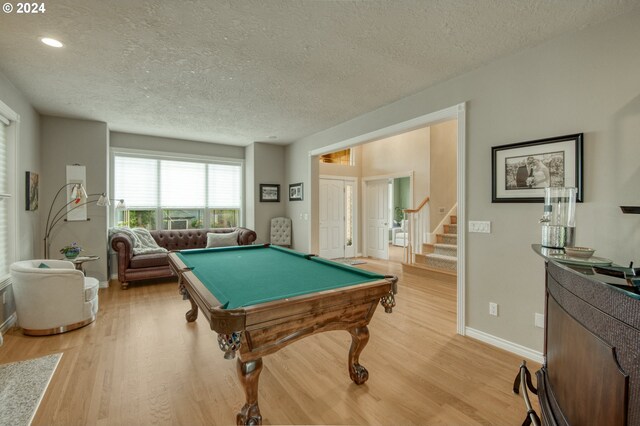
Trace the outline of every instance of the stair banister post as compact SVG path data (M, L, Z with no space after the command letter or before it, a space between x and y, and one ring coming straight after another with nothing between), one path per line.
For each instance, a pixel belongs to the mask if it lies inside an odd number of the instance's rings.
M406 225L407 229L405 230L407 237L404 246L403 254L405 263L408 263L409 237L409 232L410 226L408 218L408 214L406 210L404 210L403 213L403 218L404 222Z

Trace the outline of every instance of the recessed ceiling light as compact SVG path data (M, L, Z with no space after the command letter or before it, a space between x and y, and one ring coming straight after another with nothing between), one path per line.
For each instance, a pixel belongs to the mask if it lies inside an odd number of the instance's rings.
M46 37L42 37L41 39L40 37L41 42L49 46L58 48L63 47L63 43L55 39Z

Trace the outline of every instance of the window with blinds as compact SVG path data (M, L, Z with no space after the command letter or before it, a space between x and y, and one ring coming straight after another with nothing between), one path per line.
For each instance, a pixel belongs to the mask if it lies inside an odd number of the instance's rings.
M124 199L126 208L116 211L116 226L143 227L150 229L186 229L231 227L240 226L242 202L242 162L178 160L149 156L140 156L116 153L114 157L114 200Z

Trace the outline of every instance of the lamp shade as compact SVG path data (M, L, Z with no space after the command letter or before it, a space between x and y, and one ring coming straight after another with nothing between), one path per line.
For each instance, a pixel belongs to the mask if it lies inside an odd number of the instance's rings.
M126 209L125 199L120 199L116 205L115 209Z
M87 196L86 192L82 184L81 183L77 183L72 186L71 191L71 199L73 199L75 204L78 204L81 200L82 198L86 198Z
M111 204L109 197L104 193L102 193L96 203L96 205L101 206L110 206Z

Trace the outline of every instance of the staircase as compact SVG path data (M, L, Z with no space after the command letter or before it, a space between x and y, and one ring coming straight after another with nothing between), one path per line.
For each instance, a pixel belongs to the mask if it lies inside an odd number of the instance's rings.
M436 235L436 243L432 244L426 243L422 244L422 253L415 253L415 263L406 266L410 266L414 272L419 272L423 275L430 276L454 282L457 275L457 216L453 215L448 218L450 223L444 225L444 233Z

